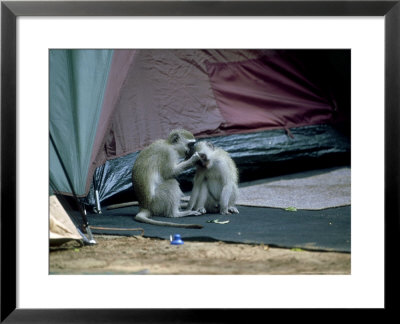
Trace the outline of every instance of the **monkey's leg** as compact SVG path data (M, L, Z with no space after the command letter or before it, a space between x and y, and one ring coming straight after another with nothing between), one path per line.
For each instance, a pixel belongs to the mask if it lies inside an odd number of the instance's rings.
M192 216L196 216L201 215L201 213L197 211L193 210L187 210L183 211L179 210L180 203L179 205L179 203L174 206L172 214L169 215L169 217L179 217Z
M180 209L188 209L189 203L186 201L181 201L180 204Z
M201 214L194 211L180 211L179 209L181 201L181 197L184 195L180 189L179 184L175 179L170 179L160 184L156 191L155 195L152 202L152 214L161 216L172 217L197 216Z
M178 217L193 216L197 216L202 215L202 213L197 211L191 210L188 210L184 211L178 211L171 217Z

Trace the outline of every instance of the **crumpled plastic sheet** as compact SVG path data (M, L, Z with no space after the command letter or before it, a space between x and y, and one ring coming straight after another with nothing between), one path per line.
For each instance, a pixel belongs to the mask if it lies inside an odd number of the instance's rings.
M203 139L211 142L215 145L229 152L238 167L240 181L247 181L274 175L278 173L288 173L296 169L316 167L322 167L321 163L329 162L333 165L337 163L350 162L350 139L330 125L313 125L289 129L292 135L288 135L285 130L281 129L252 133L213 137ZM94 180L89 193L85 200L85 204L96 206L94 187L98 189L100 202L127 190L132 190L131 170L139 151L120 158L108 161L102 166L96 169ZM195 169L191 168L177 177L183 191L190 191Z

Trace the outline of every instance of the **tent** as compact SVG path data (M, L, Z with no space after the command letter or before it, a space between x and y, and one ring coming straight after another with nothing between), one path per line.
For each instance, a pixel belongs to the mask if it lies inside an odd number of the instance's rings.
M230 152L240 170L240 178L244 180L269 175L266 171L277 172L295 167L312 165L330 161L349 163L350 151L350 50L305 50L183 49L175 50L165 49L75 50L53 49L49 51L50 77L50 194L76 197L86 204L100 208L100 202L132 190L130 171L139 151L156 139L165 137L173 128L186 128L198 138L207 138ZM189 170L181 179L184 189L190 189L191 175Z

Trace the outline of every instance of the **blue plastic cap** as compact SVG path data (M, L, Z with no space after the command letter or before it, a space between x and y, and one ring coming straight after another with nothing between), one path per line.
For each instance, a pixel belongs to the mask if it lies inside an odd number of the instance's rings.
M184 244L184 243L181 238L180 234L175 234L173 240L172 239L171 244L176 245L180 245Z

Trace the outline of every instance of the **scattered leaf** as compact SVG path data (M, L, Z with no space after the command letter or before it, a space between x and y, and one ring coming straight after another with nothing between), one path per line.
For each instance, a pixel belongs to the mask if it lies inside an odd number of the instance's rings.
M264 251L268 251L269 250L269 246L267 245L263 247Z
M207 223L211 223L222 224L226 224L230 222L229 220L224 221L220 221L217 219L213 219L215 220L211 220L207 221Z
M77 248L74 249L75 252L79 252L80 250Z
M291 251L301 252L304 251L303 249L299 248L292 248Z
M286 211L290 211L293 212L297 211L297 208L295 207L289 207L285 208Z

